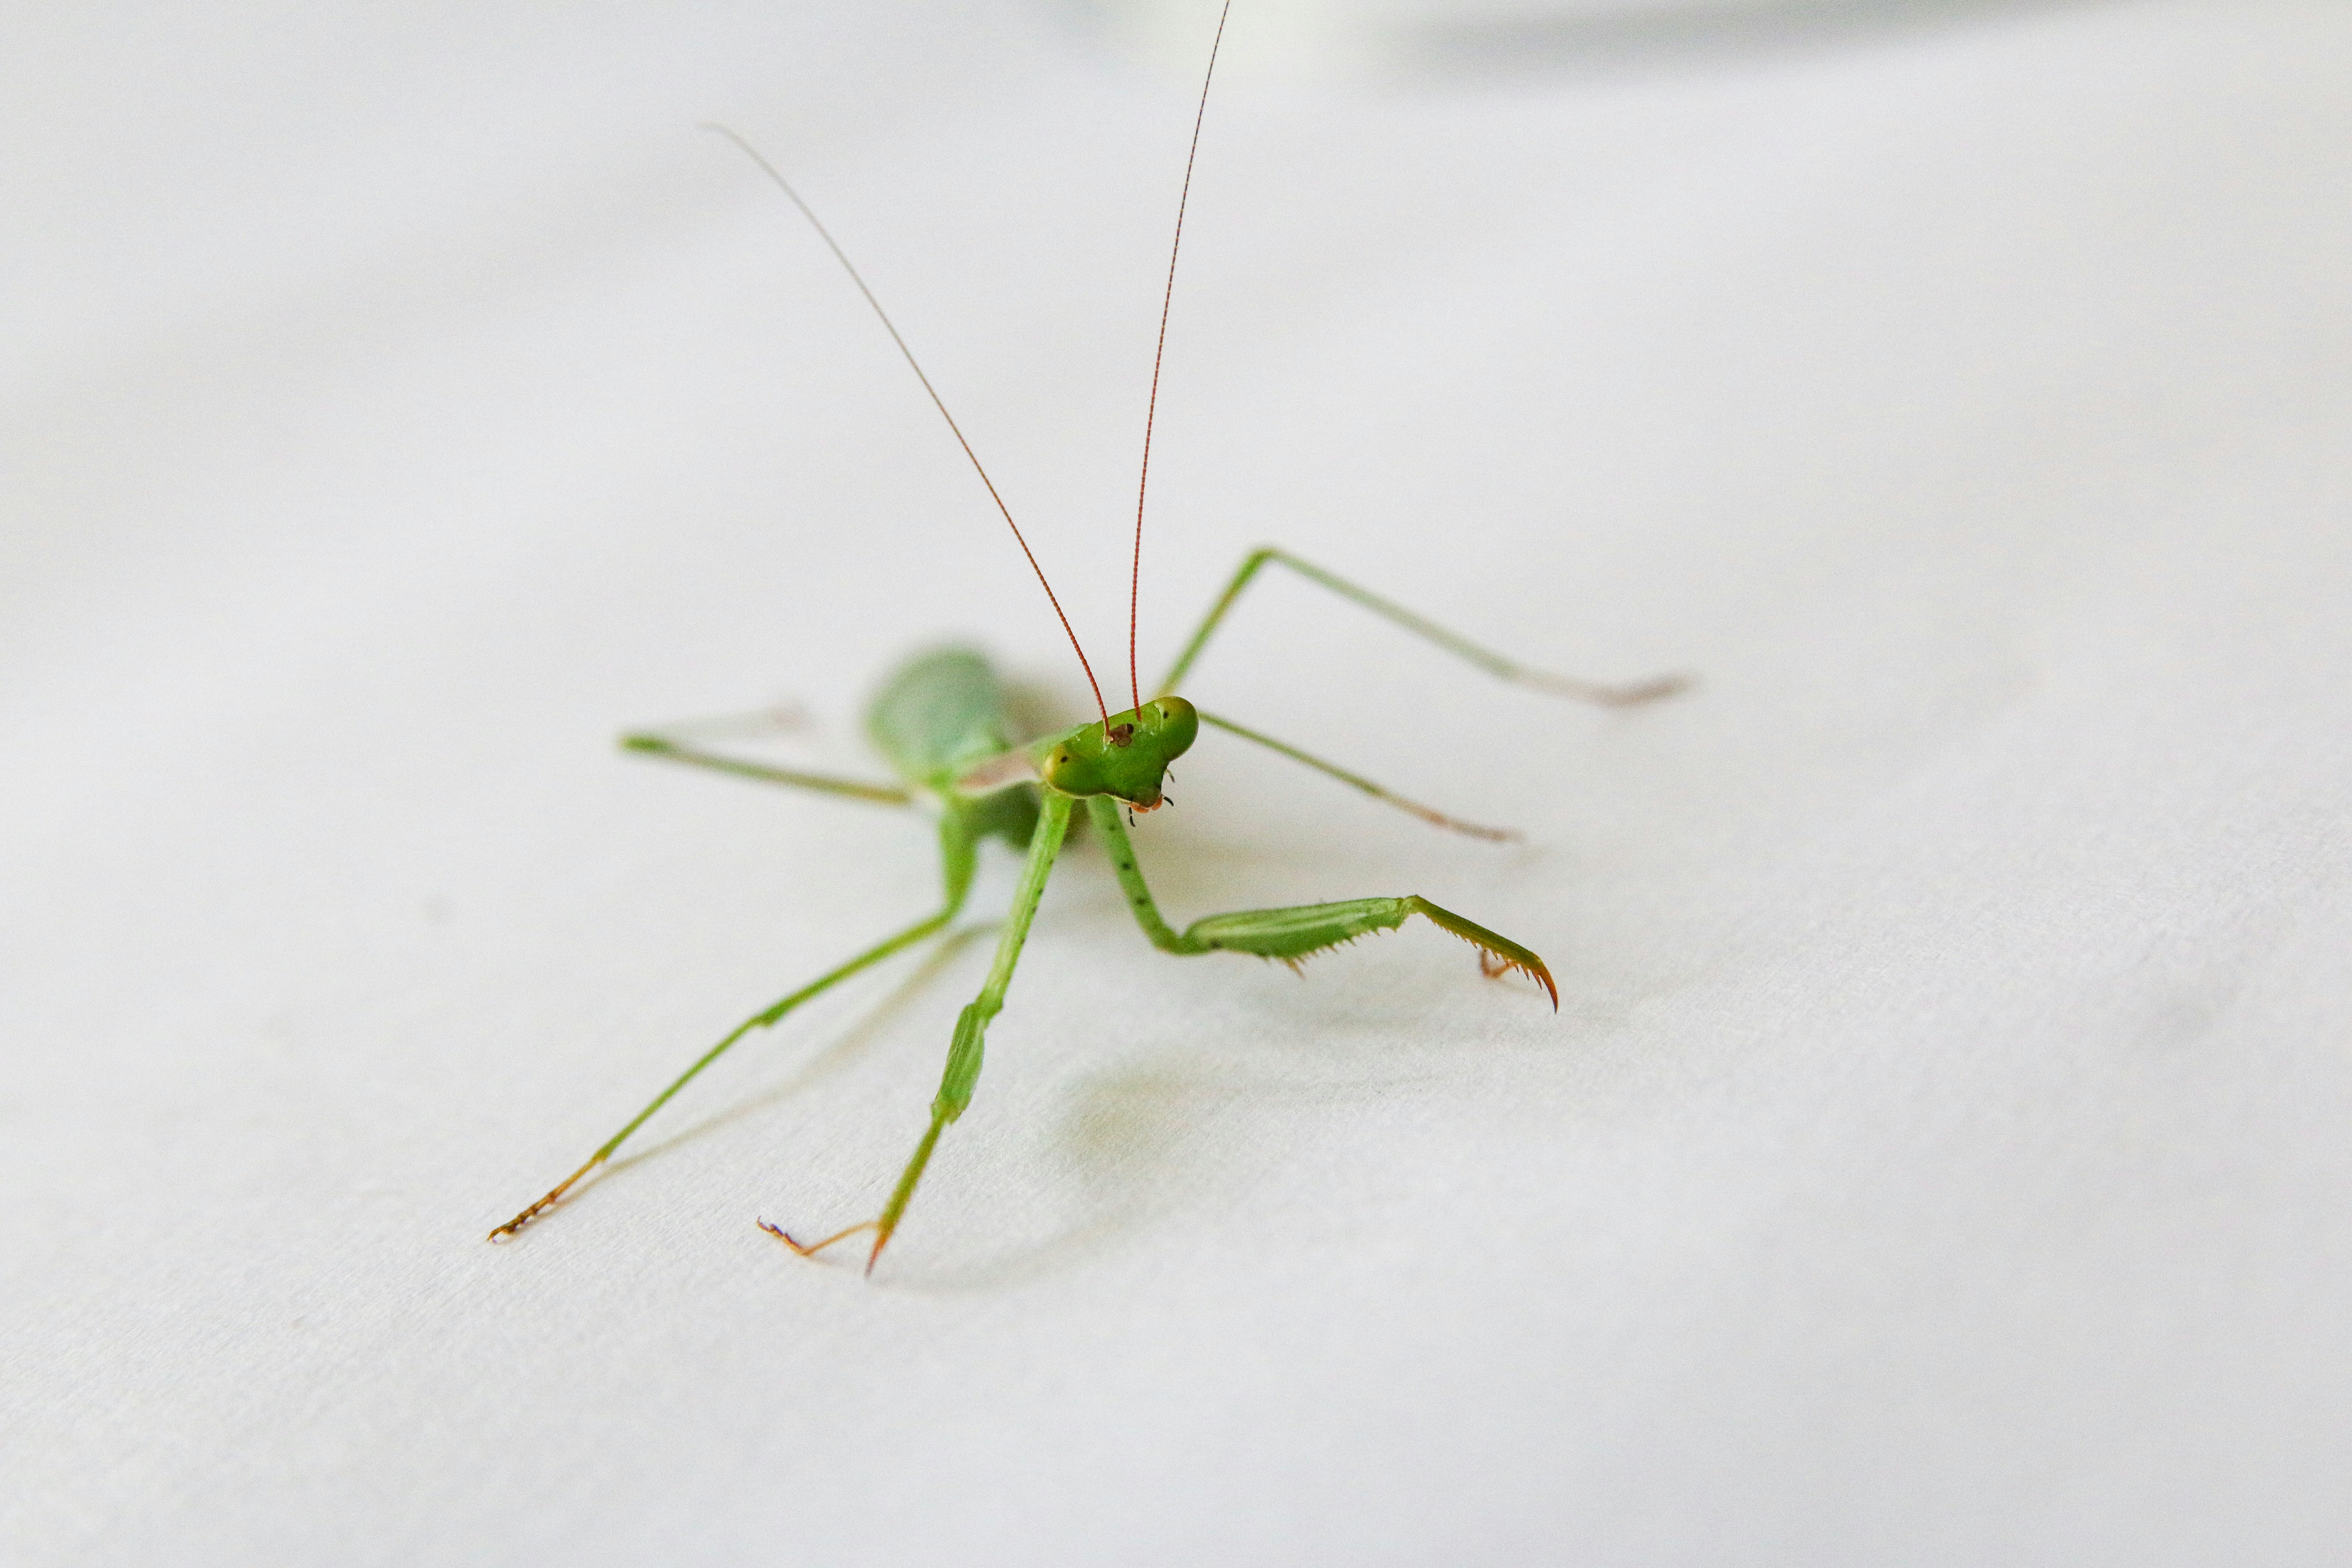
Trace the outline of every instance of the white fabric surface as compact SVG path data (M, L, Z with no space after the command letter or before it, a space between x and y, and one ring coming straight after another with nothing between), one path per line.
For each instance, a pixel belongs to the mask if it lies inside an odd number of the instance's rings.
M872 1212L913 1141L986 942L875 976L714 1068L608 1174L512 1247L481 1242L736 1018L929 906L937 872L920 822L615 756L622 726L791 699L812 717L778 752L852 768L869 683L911 647L974 637L1076 717L1084 688L1003 529L864 308L788 209L699 120L735 124L793 170L894 310L1014 503L1110 679L1144 376L1192 87L1051 6L20 8L0 68L6 321L0 1161L0 1558L9 1563L2320 1563L2347 1538L2351 875L2352 9L2151 3L1798 10L1787 26L1581 53L1574 27L1320 85L1242 70L1212 105L1164 393L1141 635L1157 667L1247 544L1275 539L1538 663L1606 677L1695 668L1701 689L1656 710L1601 716L1496 686L1296 583L1268 581L1200 668L1195 697L1458 812L1525 827L1517 848L1449 839L1230 742L1204 741L1140 842L1170 913L1414 889L1528 941L1560 975L1558 1017L1423 926L1309 966L1162 959L1139 939L1095 848L1074 849L1051 889L979 1089L877 1276L794 1261L751 1224L836 1225Z

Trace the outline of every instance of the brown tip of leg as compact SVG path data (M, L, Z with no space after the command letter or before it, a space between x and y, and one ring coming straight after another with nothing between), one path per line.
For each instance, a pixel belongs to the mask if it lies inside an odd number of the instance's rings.
M559 1203L575 1184L603 1163L609 1152L609 1145L606 1151L601 1151L561 1184L504 1225L488 1233L486 1240L495 1243L502 1237L511 1237L544 1212Z
M1519 679L1553 693L1612 708L1634 706L1671 697L1691 689L1697 682L1694 675L1679 672L1625 684L1608 684L1538 672L1525 672Z
M556 1195L551 1194L535 1203L505 1224L490 1231L485 1239L492 1243L513 1237L553 1204Z
M877 1222L869 1220L847 1227L812 1244L803 1244L781 1227L761 1218L756 1221L760 1229L782 1241L802 1258L811 1258L820 1252L850 1236L869 1229L877 1228ZM876 1254L880 1251L877 1244Z
M1621 707L1638 705L1675 696L1689 689L1696 685L1696 677L1686 673L1675 673L1628 685L1603 689L1597 700L1607 706Z

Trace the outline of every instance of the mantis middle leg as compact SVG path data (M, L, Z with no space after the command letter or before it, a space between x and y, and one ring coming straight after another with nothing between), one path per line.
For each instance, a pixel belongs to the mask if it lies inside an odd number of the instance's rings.
M1494 841L1513 840L1521 837L1516 829L1484 826L1465 821L1396 794L1365 777L1284 742L1204 710L1197 710L1200 721L1223 730L1323 773L1360 792L1430 824L1475 837Z
M657 732L635 732L621 738L623 749L745 778L888 805L911 805L914 793L901 785L876 783L755 763L698 749Z

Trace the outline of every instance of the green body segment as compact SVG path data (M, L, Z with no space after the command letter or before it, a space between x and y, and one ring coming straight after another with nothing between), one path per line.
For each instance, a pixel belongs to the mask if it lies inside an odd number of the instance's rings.
M977 797L957 792L955 782L972 767L1010 752L1009 718L1003 688L987 659L970 649L950 647L920 654L906 661L883 682L866 715L868 737L904 780L938 799L948 816L961 817L974 841L995 836L1018 850L1028 843L1039 813L1036 790L1016 786Z
M1003 688L984 657L970 649L948 647L909 658L885 680L869 704L866 724L869 738L900 776L914 784L942 789L969 767L1010 749Z

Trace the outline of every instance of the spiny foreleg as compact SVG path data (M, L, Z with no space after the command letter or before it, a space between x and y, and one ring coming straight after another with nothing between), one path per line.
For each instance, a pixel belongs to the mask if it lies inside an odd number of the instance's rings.
M1206 917L1179 932L1162 919L1145 882L1116 803L1098 798L1088 800L1090 817L1104 837L1116 871L1138 921L1154 944L1170 952L1187 955L1216 952L1245 952L1285 962L1296 968L1309 957L1375 931L1394 929L1419 914L1478 948L1482 971L1492 976L1516 970L1538 982L1558 1010L1558 988L1545 963L1528 948L1418 896L1363 899L1301 906L1239 911Z

